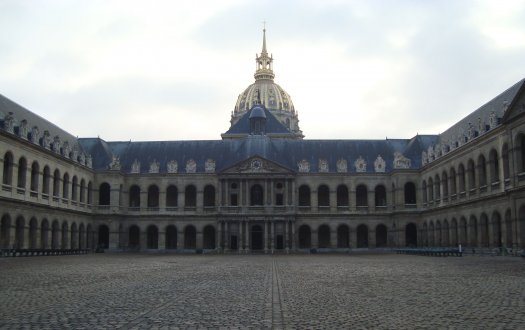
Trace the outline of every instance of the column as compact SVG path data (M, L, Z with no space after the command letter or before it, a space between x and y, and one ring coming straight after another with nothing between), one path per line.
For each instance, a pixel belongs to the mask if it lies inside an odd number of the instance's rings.
M271 221L270 226L270 247L273 254L273 252L275 247L274 242L275 244L275 221Z
M331 186L330 188L329 196L330 200L330 212L333 213L337 212L337 192L336 190L332 190Z
M202 229L198 229L196 233L196 249L203 249L203 233Z
M296 251L296 237L295 226L295 222L292 222L290 223L291 227L291 240L292 250L295 251Z
M268 251L268 222L269 221L265 220L264 225L264 232L263 236L264 250L266 254Z
M337 248L337 228L334 228L330 227L330 242L331 248Z
M356 188L354 184L353 180L352 180L349 185L348 190L349 188L350 206L350 211L356 211L356 200L357 202L356 193Z
M227 250L227 252L230 248L230 230L229 221L225 221L225 242L224 240L225 250Z
M374 190L369 187L368 186L367 197L368 210L369 212L375 210L375 190Z
M246 247L248 253L249 252L251 247L251 239L250 224L247 220L246 223L245 229L247 234L246 239L247 237L247 243Z
M224 247L222 226L222 222L220 221L218 221L217 224L217 239L216 237L217 246L221 251Z
M311 211L313 212L317 212L318 210L318 201L317 188L311 190L311 199L310 197L311 203Z
M109 237L109 250L117 250L119 247L119 240L120 236L118 223L114 222L109 225L109 232L110 230Z
M185 204L185 191L184 187L179 187L182 189L178 189L177 204L177 208L180 210L184 210Z
M203 190L200 188L197 189L196 200L196 208L197 212L203 213Z
M179 226L178 230L177 231L177 250L183 249L184 247L184 231L183 226Z
M166 236L165 229L160 229L159 228L158 237L158 249L161 250L165 250L166 248ZM163 227L165 228L165 226Z
M283 231L283 235L284 247L288 254L289 250L289 243L288 230L288 226L289 224L287 220L284 221L284 227L283 225L284 230Z
M313 227L311 229L311 248L313 248L317 249L319 247L318 240L318 228L315 228L315 231Z

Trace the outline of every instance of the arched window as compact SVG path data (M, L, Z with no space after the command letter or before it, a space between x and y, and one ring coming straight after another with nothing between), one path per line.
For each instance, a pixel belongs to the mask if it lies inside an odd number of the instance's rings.
M46 165L44 168L43 172L42 187L42 193L46 195L49 195L50 189L51 176L50 172L50 168Z
M425 180L423 180L422 185L423 202L423 203L427 203L428 202L427 193L427 184Z
M337 206L340 207L345 207L349 206L349 196L348 189L346 185L339 185L337 188Z
M130 187L129 194L129 207L135 208L139 208L140 206L140 187L136 185L134 185Z
M87 202L90 206L92 204L93 198L93 190L91 181L88 182L87 191Z
M450 194L453 196L457 194L457 187L456 172L454 168L451 168L449 172L450 186Z
M428 181L428 196L429 202L432 202L434 199L434 183L432 178L429 178Z
M214 207L215 205L215 187L211 185L206 185L203 192L204 196L204 207Z
M19 160L18 167L18 174L17 187L21 189L25 189L26 185L27 167L27 160L23 157L22 156Z
M106 182L105 182L101 184L99 188L99 205L110 205L110 185Z
M256 184L251 187L250 192L250 205L254 206L259 205L264 205L264 192L262 186L258 184Z
M68 199L69 197L69 177L68 173L65 173L63 179L63 196L62 196L64 199Z
M449 188L448 175L446 171L443 171L442 174L441 179L443 199L444 199L448 198L449 192Z
M468 162L467 170L468 174L469 190L472 190L476 188L476 177L474 161L471 158Z
M196 187L193 185L188 185L185 190L185 207L189 207L191 208L196 207Z
M304 206L302 207L311 206L311 196L310 189L309 187L305 185L301 185L299 188L299 206Z
M440 200L441 198L441 181L439 175L436 174L434 178L434 195L436 200Z
M54 172L53 181L53 196L55 197L59 197L60 185L60 173L58 169L57 168Z
M323 207L329 207L330 205L330 195L328 186L324 185L320 185L318 189L318 206L322 208Z
M169 207L177 207L178 203L178 190L176 186L172 185L169 185L166 192L166 206Z
M465 173L465 169L463 164L461 164L458 166L458 170L459 188L459 193L461 193L465 192L466 186L466 180Z
M387 204L386 199L386 189L384 185L377 185L375 189L375 206L378 207L386 207Z
M405 205L416 205L417 202L416 197L416 187L414 183L412 182L406 182L404 186L404 195Z
M525 134L519 134L517 137L516 145L517 157L517 161L518 167L517 172L520 173L525 172Z
M489 161L490 173L491 183L494 183L499 182L500 178L499 177L499 161L497 151L494 149L492 149L489 154Z
M6 152L4 156L3 163L3 179L2 183L5 185L12 185L13 167L13 156L11 152Z
M33 192L38 192L39 178L39 165L36 161L32 163L31 169L30 190Z
M151 185L148 187L148 191L147 206L150 208L155 208L159 207L159 188L155 185Z
M368 196L367 188L365 185L361 184L356 187L356 206L359 208L364 208L368 207Z
M72 180L72 189L71 198L73 201L77 201L78 195L78 179L76 175L75 175Z
M83 203L85 202L85 180L83 179L81 179L80 186L80 202Z
M487 176L486 161L484 155L480 155L478 158L478 164L479 174L478 172L479 178L479 186L482 187L487 185Z

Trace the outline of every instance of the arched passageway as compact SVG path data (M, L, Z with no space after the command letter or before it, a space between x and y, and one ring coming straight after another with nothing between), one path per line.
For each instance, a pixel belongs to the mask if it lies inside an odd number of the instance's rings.
M410 223L406 225L405 230L405 242L406 246L413 247L417 247L418 242L417 237L417 228L415 224L414 223Z
M216 237L214 226L209 225L205 227L204 226L203 235L203 248L206 249L215 249L216 245L216 241L215 237Z
M158 229L156 226L152 225L149 225L147 229L147 249L158 249Z
M299 248L302 249L306 249L311 248L311 232L310 227L306 225L301 225L303 226L299 227L299 233L298 231L299 237Z
M387 228L385 225L381 224L376 227L376 233L375 231L376 239L376 247L380 248L382 247L386 247L387 245Z
M98 228L98 248L105 249L109 248L109 229L107 225L100 225Z
M185 229L184 234L184 248L187 249L196 249L196 231L195 227L191 226L187 226Z
M252 225L251 228L251 250L262 250L264 247L264 243L263 245L264 239L264 235L262 227L259 225Z
M368 228L366 225L362 224L357 227L357 248L368 248L368 240L369 242L368 235Z
M328 225L321 225L318 230L318 247L321 248L327 248L331 247L330 236L330 229Z
M347 225L340 225L337 230L337 247L340 248L348 248L350 247L349 240L349 229Z
M134 225L129 228L128 247L132 249L139 249L140 247L140 230L138 226Z
M175 226L171 225L166 228L166 232L165 234L166 236L165 241L166 249L176 249L177 247L177 230Z

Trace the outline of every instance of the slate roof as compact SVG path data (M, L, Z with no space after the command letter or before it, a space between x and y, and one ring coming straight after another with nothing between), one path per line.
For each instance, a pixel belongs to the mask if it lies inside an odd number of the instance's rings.
M359 156L363 157L367 163L367 172L374 172L374 162L379 154L386 161L386 173L393 169L394 152L400 152L411 161L411 169L421 168L421 152L437 141L437 136L417 136L412 139L362 140L309 140L277 139L254 135L240 139L187 141L127 142L107 142L98 138L87 139L83 138L79 139L85 150L89 151L93 157L93 168L97 170L107 169L113 155L119 157L122 171L129 174L131 167L136 158L141 164L141 173L147 173L149 169L149 164L155 160L160 163L160 171L165 173L169 161L174 160L178 161L179 173L185 173L185 163L192 158L197 163L197 172L204 172L204 165L207 158L216 161L216 173L252 156L260 156L288 168L293 171L297 171L297 164L304 159L310 163L310 172L318 172L318 165L319 159L327 159L330 172L336 172L336 164L339 159L346 159L348 164L348 172L355 172L354 162Z
M265 132L268 134L276 133L277 134L288 134L292 135L289 129L284 126L270 111L264 108L264 113L266 116L266 127ZM235 134L250 134L251 130L250 125L250 115L253 109L245 113L235 124L231 126L229 130L222 135ZM260 109L260 106L258 106L254 109Z

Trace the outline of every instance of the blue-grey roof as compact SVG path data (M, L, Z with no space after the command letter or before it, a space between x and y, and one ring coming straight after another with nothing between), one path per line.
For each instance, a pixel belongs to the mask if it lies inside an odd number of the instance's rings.
M421 168L421 152L437 141L437 136L417 136L411 139L361 140L310 140L280 139L270 138L266 136L249 136L240 139L186 141L128 142L106 142L98 138L84 139L78 139L84 148L90 152L93 157L93 168L100 170L106 169L114 156L119 157L123 172L128 174L135 159L141 163L141 173L147 173L152 162L157 160L160 165L160 172L166 172L168 161L177 160L179 172L185 173L185 163L192 158L197 163L197 172L204 172L204 165L207 159L215 160L217 173L218 172L253 156L260 156L288 168L293 171L297 171L297 164L304 159L310 163L310 172L318 172L319 159L327 160L330 172L336 172L336 164L339 159L346 159L348 164L348 172L355 172L354 161L361 157L368 163L367 172L374 172L374 162L379 154L385 160L387 173L393 169L394 152L399 152L411 160L411 169Z
M288 129L268 110L264 108L264 114L266 117L266 121L265 132L268 134L276 133L277 134L288 134L292 135L289 129ZM249 118L250 118L251 111L248 111L233 125L230 128L224 135L233 134L250 134L251 130Z

